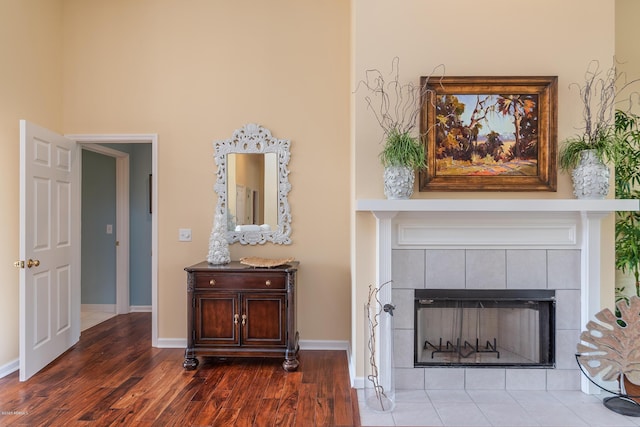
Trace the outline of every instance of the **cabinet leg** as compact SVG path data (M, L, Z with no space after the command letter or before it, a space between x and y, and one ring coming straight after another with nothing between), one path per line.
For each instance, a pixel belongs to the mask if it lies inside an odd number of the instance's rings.
M195 355L194 351L186 348L185 353L185 357L183 363L183 368L187 370L194 370L198 366L199 362Z
M292 351L288 349L285 353L285 359L282 365L283 369L288 372L294 371L298 368L299 364L297 357L299 351L298 340L298 332L295 336L295 341L294 350Z
M290 372L294 371L298 368L299 364L299 362L295 356L293 358L289 359L285 359L285 360L282 365L283 369L288 372Z
M189 359L185 358L183 363L183 367L187 370L194 370L198 366L199 362L197 358L193 358Z

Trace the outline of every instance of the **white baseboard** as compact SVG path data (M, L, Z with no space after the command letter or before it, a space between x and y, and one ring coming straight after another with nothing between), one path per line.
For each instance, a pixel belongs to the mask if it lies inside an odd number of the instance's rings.
M299 345L301 350L338 350L349 351L349 345L348 341L342 341L320 340L300 340Z
M352 388L359 389L363 389L364 387L364 378L362 377L352 377L351 381L352 387Z
M116 313L116 305L114 304L81 304L81 311L96 312Z
M19 370L19 359L15 359L15 360L8 363L2 366L0 366L0 378L2 378L14 372Z
M158 338L157 345L158 348L186 348L187 344L186 338Z
M152 312L152 306L150 305L134 305L129 307L129 311L130 313L137 312Z
M356 377L356 368L357 364L353 357L353 353L349 353L349 370L351 386L353 388L363 388L363 377Z
M116 313L116 304L81 304L81 311L90 312L97 312ZM152 305L130 305L128 313L137 312L152 312Z

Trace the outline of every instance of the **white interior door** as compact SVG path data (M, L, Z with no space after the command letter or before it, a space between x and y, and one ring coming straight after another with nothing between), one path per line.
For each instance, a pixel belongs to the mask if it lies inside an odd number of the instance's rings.
M20 260L24 263L20 271L20 380L25 381L77 342L80 334L80 278L78 238L79 230L79 165L78 148L75 142L26 121L20 121Z

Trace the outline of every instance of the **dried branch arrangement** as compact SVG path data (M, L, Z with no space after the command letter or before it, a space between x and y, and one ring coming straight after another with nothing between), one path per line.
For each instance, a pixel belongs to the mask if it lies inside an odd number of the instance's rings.
M376 332L380 322L380 316L386 310L385 307L379 299L380 290L385 286L389 285L392 281L388 281L378 287L369 284L368 298L365 308L366 313L368 340L367 338L368 360L370 371L366 378L372 385L380 409L383 411L390 409L386 406L391 404L383 386L381 383L378 365L377 344L377 336Z
M370 69L366 70L364 79L359 82L356 88L356 92L362 87L369 93L364 98L368 109L372 111L386 138L393 133L412 133L416 126L417 118L420 113L422 105L426 98L425 96L428 92L427 85L414 84L413 82L401 83L400 78L400 72L399 57L393 57L391 71L388 78L378 69ZM444 76L444 65L438 65L427 78L431 79L440 68Z
M612 128L615 108L616 103L623 102L631 104L632 97L622 100L618 99L618 95L640 79L627 80L626 74L618 72L615 62L609 69L601 69L599 61L593 59L588 66L584 76L584 83L580 85L575 83L569 86L578 88L583 105L583 117L584 123L583 136L589 144L596 144L601 138L609 136Z
M367 94L364 99L368 108L373 114L383 132L382 139L386 142L379 157L383 166L403 166L418 170L426 168L425 146L421 142L415 131L417 124L417 119L429 91L427 82L440 68L444 75L444 65L438 65L422 84L408 83L400 83L400 73L399 58L395 57L392 61L390 74L386 77L379 69L370 69L365 71L365 78L358 83L356 90L366 90Z
M584 150L595 150L597 157L605 163L611 160L614 156L615 134L614 114L617 106L623 103L626 110L630 109L635 94L633 93L621 99L620 95L625 92L640 79L628 80L626 74L618 71L615 63L607 69L602 69L599 61L593 60L588 65L582 84L576 83L571 84L570 88L577 88L583 105L583 125L578 129L580 133L565 140L560 152L559 165L562 170L569 170L576 167L580 158L580 152Z

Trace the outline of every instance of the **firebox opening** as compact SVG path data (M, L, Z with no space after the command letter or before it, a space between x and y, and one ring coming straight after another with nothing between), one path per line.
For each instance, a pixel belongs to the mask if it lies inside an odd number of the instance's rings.
M415 289L415 321L414 366L479 367L553 367L555 362L555 290L487 290Z

